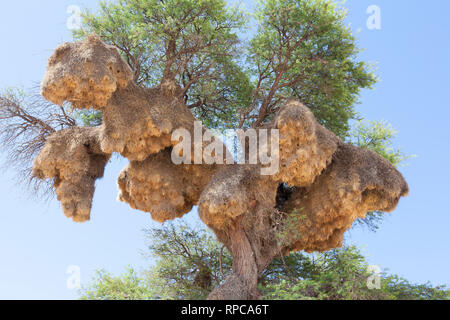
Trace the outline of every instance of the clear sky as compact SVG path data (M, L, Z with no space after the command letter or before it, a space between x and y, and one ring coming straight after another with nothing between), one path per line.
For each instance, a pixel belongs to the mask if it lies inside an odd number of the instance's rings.
M363 91L358 111L367 119L388 121L399 133L394 144L408 154L416 154L416 158L409 160L409 166L400 169L410 185L410 197L402 199L397 210L387 216L378 232L372 233L364 229L352 230L348 236L349 242L361 246L371 262L415 282L425 282L429 280L434 284L450 284L450 253L449 248L450 216L448 183L450 179L449 163L450 117L449 99L450 87L450 2L446 0L421 1L415 0L349 0L345 5L349 10L348 20L354 30L361 29L359 36L361 48L365 48L359 59L378 62L378 74L381 80L372 91ZM26 190L13 182L14 172L9 169L0 173L0 299L72 299L77 297L76 290L67 289L67 268L72 265L79 266L83 283L89 280L95 269L104 268L114 273L120 273L128 265L143 269L150 262L143 259L141 253L145 246L142 229L156 225L148 214L132 210L126 205L115 200L117 196L116 177L128 161L120 159L108 165L104 179L98 182L92 212L92 221L84 224L75 224L64 216L57 201L47 204L28 198ZM96 1L78 0L48 0L34 1L3 1L0 5L0 88L23 85L26 89L40 81L44 75L47 59L58 44L72 39L66 24L68 17L67 8L71 5L94 8ZM381 10L381 30L370 30L365 26L369 15L365 10L371 5L377 5ZM188 219L196 220L196 212L191 212ZM245 1L247 8L252 8L252 1Z

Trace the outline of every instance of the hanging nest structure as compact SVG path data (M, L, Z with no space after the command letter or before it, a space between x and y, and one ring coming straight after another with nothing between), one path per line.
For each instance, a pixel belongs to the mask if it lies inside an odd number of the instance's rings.
M132 79L132 73L115 48L105 44L94 35L81 42L64 44L58 48L50 59L45 77L42 83L42 96L55 103L71 102L76 108L94 108L103 112L103 124L95 128L74 128L52 134L34 162L34 175L42 179L53 179L56 192L66 215L79 222L88 220L95 186L95 180L103 175L104 168L111 154L117 151L131 161L118 178L119 200L126 202L133 208L150 213L155 220L161 222L181 217L197 205L201 220L211 228L232 253L234 261L232 275L210 294L210 299L252 299L258 296L257 286L258 276L275 257L294 251L323 251L341 246L344 232L351 227L355 219L362 218L370 211L393 211L401 197L408 195L408 186L401 174L387 161L373 152L347 144L317 122L310 110L295 100L288 101L270 123L263 127L279 131L279 148L272 156L279 161L279 170L273 175L260 175L264 164L221 165L195 164L174 164L171 159L172 148L179 142L171 139L174 130L183 129L192 134L195 119L185 104L181 88L173 81L165 79L160 85L149 89L138 86Z
M45 145L34 161L33 168L33 174L36 178L43 179L53 179L56 193L58 199L61 203L64 214L76 222L84 222L90 219L90 214L95 187L95 183L96 179L103 177L105 167L110 157L110 155L101 151L99 140L98 141L99 128L79 127L76 127L66 130L55 132L46 139Z
M210 182L212 176L217 170L217 166L213 165L190 165L186 164L174 165L171 159L171 149L167 149L157 154L149 156L145 161L133 161L121 172L118 180L119 192L119 200L128 203L132 208L150 213L155 221L162 222L179 218L192 210L193 206L197 204L201 194L206 185Z
M66 43L58 47L49 60L46 74L41 85L41 91L44 98L56 104L60 105L65 101L72 103L75 108L84 109L93 108L103 112L103 123L100 129L99 137L102 150L106 153L118 152L132 161L136 160L140 161L144 160L150 155L172 146L171 135L174 130L183 128L191 130L195 119L184 103L181 94L181 88L171 81L165 82L155 88L143 88L132 82L132 72L130 68L122 58L116 48L105 44L97 36L90 36L85 41L74 43Z
M242 287L247 288L245 295L251 299L257 296L257 277L264 270L274 257L294 251L304 250L308 252L325 251L342 246L343 236L357 218L364 218L368 212L379 210L389 212L395 208L400 198L409 194L408 185L400 173L386 160L374 152L345 143L328 130L318 124L310 111L299 102L292 100L285 105L271 125L280 132L279 153L280 168L278 173L272 176L264 176L260 174L261 166L227 166L216 173L200 198L199 207L200 218L215 232L219 240L226 244L233 254L236 273L244 282L237 286L235 274L226 283L212 292L210 298L219 299L231 299L242 294ZM253 262L248 264L249 256ZM282 197L281 192L287 189Z

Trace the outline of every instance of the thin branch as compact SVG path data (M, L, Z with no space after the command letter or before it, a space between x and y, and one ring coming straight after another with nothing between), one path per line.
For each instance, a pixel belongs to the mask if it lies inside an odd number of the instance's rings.
M17 91L10 90L0 95L0 147L6 151L5 167L9 168L14 167L18 172L19 182L26 183L35 194L38 194L41 190L44 195L48 195L50 188L46 184L32 178L32 162L44 145L47 137L58 130L69 128L76 125L76 121L68 114L64 108L45 101L39 94L25 95ZM45 186L44 190L42 190L42 186Z
M222 245L221 250L220 248L219 263L219 270L222 277L222 278L226 278L225 277L223 270L223 251L225 247L225 245Z

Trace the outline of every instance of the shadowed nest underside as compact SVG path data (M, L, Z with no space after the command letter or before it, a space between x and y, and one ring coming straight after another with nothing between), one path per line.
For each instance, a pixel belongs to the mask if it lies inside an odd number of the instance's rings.
M95 180L103 176L105 166L111 156L104 153L101 150L98 138L99 128L77 127L56 132L48 137L45 145L34 161L33 168L33 175L40 179L54 179L54 186L58 199L61 203L64 214L76 222L83 222L90 219L90 214L95 187Z

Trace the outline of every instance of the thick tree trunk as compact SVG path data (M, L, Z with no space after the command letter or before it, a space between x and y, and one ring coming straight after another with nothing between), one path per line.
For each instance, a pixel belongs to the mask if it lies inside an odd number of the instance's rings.
M258 269L256 257L245 231L242 227L238 226L231 234L232 243L233 265L234 272L239 278L247 289L249 299L257 298Z
M229 233L231 245L231 250L233 258L233 274L229 276L223 284L212 291L208 298L210 300L254 300L258 298L258 292L257 288L259 272L255 254L243 227L238 223Z

